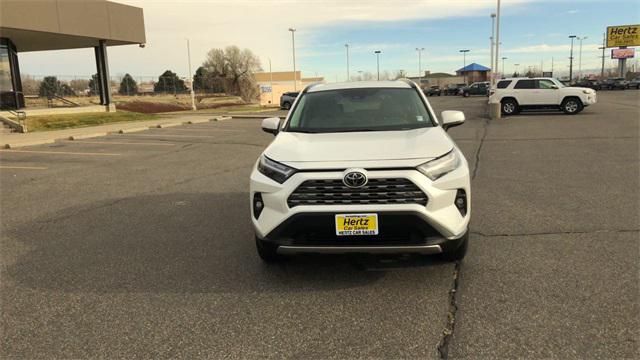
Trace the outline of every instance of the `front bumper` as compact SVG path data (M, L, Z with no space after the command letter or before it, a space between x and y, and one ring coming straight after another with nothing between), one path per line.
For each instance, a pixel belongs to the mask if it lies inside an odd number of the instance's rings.
M404 178L410 180L428 196L427 206L416 204L359 204L299 205L290 208L287 204L288 197L302 183L307 180L342 179L343 171L313 171L296 173L283 184L279 184L254 169L251 175L250 194L250 204L256 192L262 195L263 209L258 218L252 213L252 221L258 238L279 245L281 253L302 252L306 249L312 252L351 252L350 247L354 247L353 251L376 252L397 252L392 247L401 246L409 252L437 253L442 251L445 243L454 243L466 234L471 212L471 197L468 164L462 157L460 167L433 182L416 169L388 170L367 170L369 178ZM346 213L377 213L379 218L379 234L375 236L335 236L335 215ZM467 210L464 217L453 202L459 189L465 190L467 200Z
M597 101L597 96L595 91L593 94L587 94L587 95L584 100L583 103L584 106L587 106L595 104Z

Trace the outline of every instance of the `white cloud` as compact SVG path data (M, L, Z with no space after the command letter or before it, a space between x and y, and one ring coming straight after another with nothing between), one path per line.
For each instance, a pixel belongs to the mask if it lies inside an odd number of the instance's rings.
M290 27L297 28L296 44L302 56L310 56L319 50L316 46L318 32L330 30L331 26L343 26L366 22L395 22L422 19L437 19L478 15L492 11L495 7L495 0L454 1L450 0L408 1L365 0L208 0L116 0L120 2L144 8L148 44L144 50L133 46L113 47L109 49L111 73L128 72L134 74L153 75L169 68L181 74L187 73L185 37L190 39L193 64L194 68L202 62L207 51L212 48L233 45L251 49L260 56L265 65L271 57L274 71L289 69L291 61L291 34L286 30ZM70 59L65 65L77 72L94 73L93 65L83 56L79 59ZM39 68L33 57L26 55L25 72ZM503 3L503 7L509 7L534 0L513 0ZM374 44L358 48L354 43L353 52L372 50ZM391 49L393 44L376 45Z

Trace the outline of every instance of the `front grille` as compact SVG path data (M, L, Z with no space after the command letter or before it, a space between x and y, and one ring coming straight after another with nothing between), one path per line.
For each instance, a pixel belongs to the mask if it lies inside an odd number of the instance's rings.
M414 183L407 179L401 178L378 179L374 178L369 180L365 186L360 188L350 188L343 184L342 179L322 180L308 180L302 183L289 197L287 202L289 207L293 207L301 205L323 205L346 204L418 204L426 206L428 199L425 193L418 188Z

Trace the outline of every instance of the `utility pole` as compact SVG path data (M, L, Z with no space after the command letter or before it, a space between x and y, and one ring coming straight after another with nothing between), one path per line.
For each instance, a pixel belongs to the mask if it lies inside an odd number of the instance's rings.
M380 81L379 62L379 54L382 52L379 50L377 50L373 52L376 54L377 64L377 81Z
M601 78L599 79L603 80L604 78L605 59L606 43L606 34L603 34L603 46L598 48L602 50L602 57L601 55L602 60L601 71Z
M190 44L189 39L186 39L187 43L188 64L189 78L190 86L190 90L192 106L192 110L195 111L197 110L195 102L195 97L193 79L192 69L191 65Z
M416 50L418 53L419 60L418 71L418 85L420 89L422 89L421 82L421 77L422 73L421 66L421 52L425 50L424 46L423 48L416 48Z
M578 39L580 43L579 48L579 64L578 75L578 79L579 81L581 77L582 79L581 66L582 48L582 46L583 40L589 38L586 36L582 36L584 37L580 37L576 38Z
M502 58L502 74L506 73L505 72L505 60L509 58L506 57L502 57L501 60Z
M296 66L295 45L295 36L294 36L296 29L294 28L287 29L291 32L292 36L292 42L293 64L294 90L295 92L297 89L297 85Z
M490 42L490 64L491 69L490 74L490 83L491 87L494 87L495 83L495 76L496 70L493 65L494 61L494 47L495 29L495 25L496 13L491 13L490 18L491 16L492 24Z
M514 64L515 69L515 73L516 77L519 77L518 68L520 64Z
M346 52L347 70L347 82L351 81L350 80L350 73L349 56L349 44L347 43L345 44Z
M466 70L465 72L466 62L466 53L470 51L469 49L462 49L458 51L462 53L463 53L463 67L462 69L464 80L465 85L467 85Z
M501 1L497 0L496 23L495 52L495 57L494 55L495 63L495 68L497 71L498 67L499 52L500 42L500 7Z
M552 57L551 62L551 73L553 77L554 71L554 57Z
M569 84L573 83L572 82L573 70L573 47L574 39L578 36L574 35L570 35L569 37L571 40L571 46L570 55L569 60L570 58L569 73Z

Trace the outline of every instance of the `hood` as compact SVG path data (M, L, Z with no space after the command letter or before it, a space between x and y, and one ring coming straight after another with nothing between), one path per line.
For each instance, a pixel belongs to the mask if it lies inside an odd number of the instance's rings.
M585 87L584 87L571 86L566 88L569 88L581 91L586 90L590 92L596 92L593 89Z
M393 160L426 159L438 157L453 149L453 142L440 127L431 127L418 129L401 131L380 131L313 134L289 132L280 132L264 153L267 157L280 162L332 162L379 160Z

